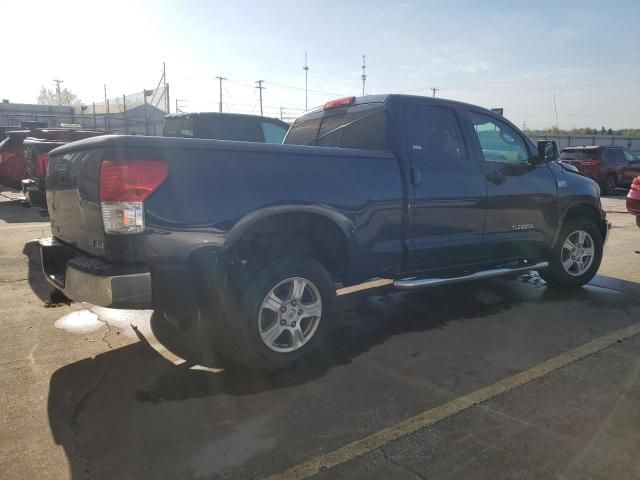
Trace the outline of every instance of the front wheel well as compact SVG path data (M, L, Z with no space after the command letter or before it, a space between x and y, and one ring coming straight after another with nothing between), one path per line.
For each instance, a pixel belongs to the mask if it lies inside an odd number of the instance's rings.
M573 206L569 209L563 219L563 223L578 218L587 218L594 223L594 224L600 231L604 239L606 235L606 228L607 228L600 212L595 206L587 203L582 203Z

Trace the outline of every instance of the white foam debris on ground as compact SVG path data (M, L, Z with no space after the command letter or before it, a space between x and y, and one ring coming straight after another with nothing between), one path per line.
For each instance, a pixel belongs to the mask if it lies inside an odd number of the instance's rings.
M77 311L71 312L56 320L54 324L55 327L75 334L82 335L90 333L98 330L104 326L104 323L99 320L96 314L88 310L81 310Z
M130 338L137 338L137 335L133 327L139 331L144 337L149 338L152 334L150 323L150 319L153 312L150 310L129 310L113 309L86 304L83 304L91 313L95 314L102 323L120 329L124 335Z
M54 323L55 327L77 335L83 335L94 332L106 326L114 327L120 330L124 336L134 339L138 338L136 331L141 334L155 351L167 361L177 366L184 364L186 360L168 350L156 337L152 331L150 319L153 312L149 310L125 310L105 308L84 303L85 309L72 312L63 316ZM192 364L189 369L213 373L219 373L224 369Z

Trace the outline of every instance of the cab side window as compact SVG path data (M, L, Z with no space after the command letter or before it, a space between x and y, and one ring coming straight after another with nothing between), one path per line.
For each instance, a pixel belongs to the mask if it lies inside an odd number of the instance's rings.
M423 126L423 146L426 156L432 164L457 162L456 163L464 162L467 158L467 153L460 128L454 113L451 109L444 107L436 107L428 106L422 108Z
M621 165L627 163L626 160L624 153L625 152L621 149L617 149L615 153L616 153L615 159L615 163Z
M624 155L627 163L638 162L638 160L632 153L627 150L623 150Z
M529 153L522 137L512 128L505 123L490 116L475 112L470 112L470 117L484 156L485 161L491 162L520 165L529 163Z

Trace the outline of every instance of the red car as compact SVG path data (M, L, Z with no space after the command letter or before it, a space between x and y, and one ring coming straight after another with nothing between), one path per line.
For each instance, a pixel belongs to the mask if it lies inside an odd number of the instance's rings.
M0 183L19 188L21 181L27 177L27 173L23 147L23 140L30 134L31 130L21 130L17 126L18 130L5 132L7 137L0 144Z
M633 179L640 174L640 162L625 148L618 146L576 146L562 149L559 161L575 166L581 174L590 178L597 182L601 187L603 194L612 195L617 187L629 188Z
M99 131L68 128L47 128L32 130L30 134L23 142L23 150L27 173L27 178L22 181L22 189L29 204L33 206L46 208L45 180L50 151L57 147L73 141L106 134Z
M628 193L626 201L626 204L628 212L636 216L636 223L640 228L640 175L633 180Z

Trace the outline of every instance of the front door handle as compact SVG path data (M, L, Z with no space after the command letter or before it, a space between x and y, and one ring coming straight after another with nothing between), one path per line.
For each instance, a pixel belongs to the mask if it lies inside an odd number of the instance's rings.
M413 165L410 169L410 176L411 182L413 185L417 185L421 183L422 179L421 172L419 168Z
M486 176L487 181L489 181L497 185L502 183L506 180L506 176L502 173L497 171L489 172Z

